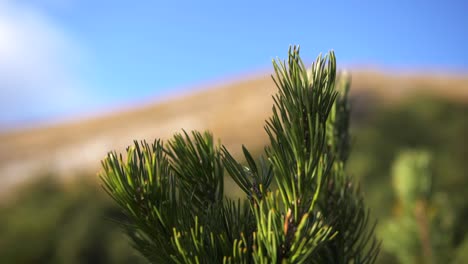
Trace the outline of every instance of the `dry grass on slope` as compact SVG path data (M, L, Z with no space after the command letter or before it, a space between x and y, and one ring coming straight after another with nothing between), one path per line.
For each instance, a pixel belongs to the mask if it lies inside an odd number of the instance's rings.
M121 151L135 139L151 141L155 138L168 138L175 132L194 129L201 130L208 129L234 152L240 151L240 144L244 144L251 148L261 148L266 142L266 135L263 130L264 120L270 115L272 102L271 95L276 90L269 75L263 75L257 78L252 78L217 86L157 104L152 104L76 122L70 122L42 128L31 129L18 132L0 134L0 176L4 182L0 188L0 193L11 185L28 179L39 171L47 171L62 175L71 175L83 172L95 172L107 151L114 149ZM428 92L455 100L462 100L468 103L468 76L388 75L376 72L361 72L352 72L353 79L352 96L358 98L367 98L366 95L371 94L389 103L396 101L414 92Z

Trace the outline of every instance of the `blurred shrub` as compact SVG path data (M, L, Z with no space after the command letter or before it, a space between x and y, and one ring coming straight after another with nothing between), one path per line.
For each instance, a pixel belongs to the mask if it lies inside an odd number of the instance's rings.
M453 258L455 248L453 244L453 208L448 201L447 196L432 189L433 176L431 166L430 153L422 151L406 150L398 155L392 169L393 187L396 195L397 207L392 218L385 221L379 227L383 241L384 248L393 253L402 264L425 263L449 263Z

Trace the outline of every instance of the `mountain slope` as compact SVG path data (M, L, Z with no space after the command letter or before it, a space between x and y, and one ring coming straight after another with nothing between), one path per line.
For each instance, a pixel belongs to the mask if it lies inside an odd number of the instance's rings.
M194 129L201 130L208 129L235 153L240 150L240 143L257 150L266 144L266 135L263 131L264 121L270 114L272 103L271 96L276 89L269 75L261 75L257 77L206 88L207 89L156 104L151 104L90 119L21 131L0 134L0 176L2 180L0 187L0 195L11 187L40 173L51 173L66 177L86 173L94 173L99 169L100 161L109 150L123 151L135 139L140 140L144 139L152 141L156 138L168 138L175 132ZM353 108L355 112L369 111L370 103L377 99L383 103L392 103L416 92L427 92L457 100L468 102L468 76L456 75L387 75L380 72L364 71L352 72L353 79L351 93L354 103Z

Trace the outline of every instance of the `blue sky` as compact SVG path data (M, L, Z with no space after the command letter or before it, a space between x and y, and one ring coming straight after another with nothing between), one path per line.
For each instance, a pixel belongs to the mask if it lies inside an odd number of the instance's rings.
M87 114L158 99L212 81L270 69L271 60L277 56L284 58L289 44L301 44L304 59L311 61L318 53L335 49L339 65L368 65L395 70L419 70L468 72L468 1L280 1L154 1L64 0L0 0L0 129L29 124L37 124Z

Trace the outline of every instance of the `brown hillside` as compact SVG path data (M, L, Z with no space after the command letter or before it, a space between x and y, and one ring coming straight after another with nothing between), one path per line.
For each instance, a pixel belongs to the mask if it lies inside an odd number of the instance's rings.
M241 143L253 148L262 147L266 141L263 125L271 110L272 101L270 95L276 90L269 74L239 81L224 85L214 86L202 91L187 95L161 103L139 107L131 110L105 115L82 121L26 130L19 132L0 134L0 173L3 183L0 187L0 195L13 185L32 177L40 172L50 172L63 176L77 175L81 172L96 172L102 159L107 151L114 149L121 151L135 139L153 140L155 138L166 138L182 129L189 130L195 129L200 130L208 129L234 152L238 151ZM385 102L391 103L416 92L426 92L456 100L468 101L468 76L407 75L387 75L379 72L363 71L352 72L353 80L352 95L358 99L373 95Z

